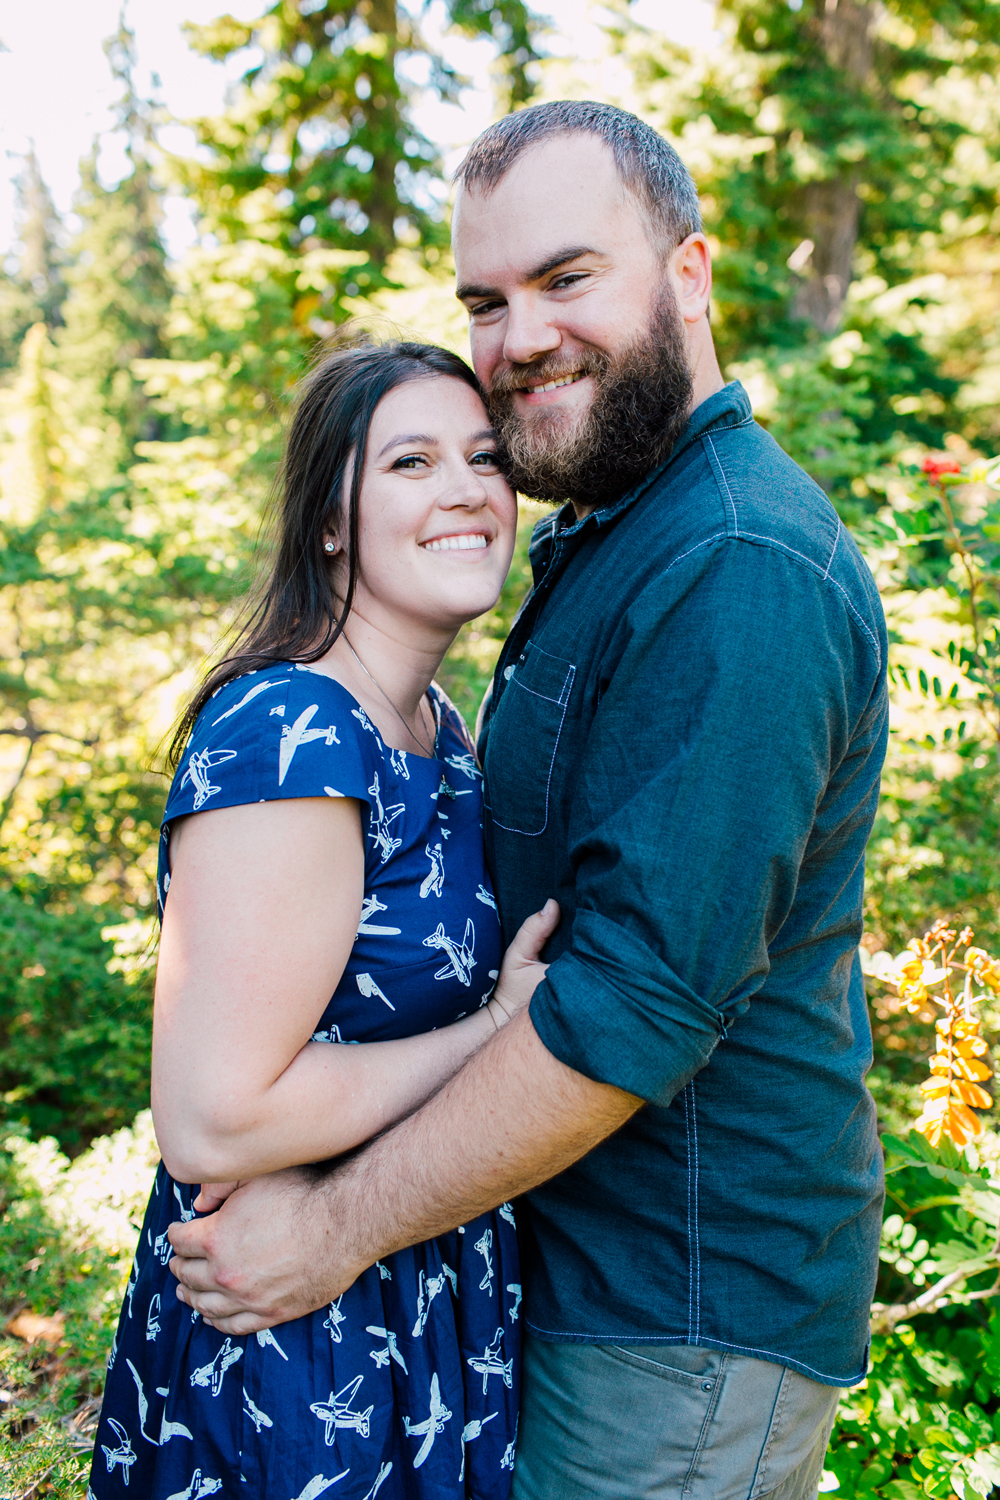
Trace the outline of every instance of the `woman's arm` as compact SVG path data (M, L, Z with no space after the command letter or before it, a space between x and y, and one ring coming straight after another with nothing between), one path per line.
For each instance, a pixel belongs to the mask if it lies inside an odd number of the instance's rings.
M152 1103L158 1143L168 1169L179 1181L220 1183L340 1154L409 1114L454 1074L504 1019L504 1008L477 1012L454 1025L404 1040L343 1046L308 1041L340 979L355 940L363 896L364 850L358 803L351 799L294 799L209 811L185 820L173 830L171 884L163 922L154 1011ZM546 967L533 961L556 921L557 909L536 924L507 967L512 976L502 1000L507 1011L524 1004Z

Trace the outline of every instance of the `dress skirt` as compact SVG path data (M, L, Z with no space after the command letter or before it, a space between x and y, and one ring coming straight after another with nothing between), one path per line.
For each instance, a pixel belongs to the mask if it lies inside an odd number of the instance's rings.
M176 1298L166 1230L172 1221L191 1218L196 1189L175 1183L160 1164L119 1324L96 1446L90 1493L97 1500L136 1495L143 1500L197 1500L212 1494L256 1500L312 1500L329 1492L347 1500L436 1500L456 1496L503 1500L512 1480L518 1396L520 1289L513 1213L507 1205L443 1236L397 1253L367 1270L336 1302L308 1316L247 1337L228 1336L212 1328Z

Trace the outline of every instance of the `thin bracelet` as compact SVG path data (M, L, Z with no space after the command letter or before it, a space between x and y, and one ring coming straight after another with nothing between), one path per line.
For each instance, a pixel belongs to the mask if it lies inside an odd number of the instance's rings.
M513 1018L503 1005L495 993L491 998L499 1007L504 1014L509 1023Z

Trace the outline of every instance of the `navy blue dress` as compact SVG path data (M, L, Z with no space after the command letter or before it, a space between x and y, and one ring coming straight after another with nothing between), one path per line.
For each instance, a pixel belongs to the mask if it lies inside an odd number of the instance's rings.
M337 1500L506 1500L513 1470L519 1387L520 1280L514 1219L508 1204L430 1242L397 1253L367 1270L336 1302L304 1318L244 1338L221 1334L176 1299L166 1230L172 1221L192 1219L197 1187L176 1183L159 1164L112 1352L90 1483L94 1500L198 1500L211 1494L265 1500L312 1500L329 1492ZM451 1023L486 1003L502 957L499 923L483 853L480 776L463 722L442 693L431 689L439 729L433 760L387 748L357 701L329 676L295 665L246 674L220 689L202 711L168 797L161 838L158 889L161 908L169 889L168 839L171 820L201 810L283 798L334 796L360 800L366 841L365 895L357 939L336 993L316 1023L315 1040L337 1044L407 1037Z

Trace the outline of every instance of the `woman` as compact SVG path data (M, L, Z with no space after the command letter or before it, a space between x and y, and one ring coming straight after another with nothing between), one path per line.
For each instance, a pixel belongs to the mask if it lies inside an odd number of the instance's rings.
M425 345L358 346L326 357L307 383L288 439L274 568L235 652L209 677L183 719L160 845L161 944L155 1004L152 1101L162 1161L152 1193L112 1355L90 1483L95 1500L130 1492L148 1500L193 1500L210 1494L308 1500L336 1487L337 1497L504 1500L512 1473L517 1411L520 1279L510 1206L371 1267L337 1302L308 1317L247 1338L224 1336L179 1301L169 1269L169 1223L216 1207L236 1180L338 1156L416 1108L529 999L545 968L536 957L559 915L554 903L526 923L500 968L499 922L482 851L480 776L464 723L431 678L460 625L495 604L511 558L517 515L472 372L458 357Z

